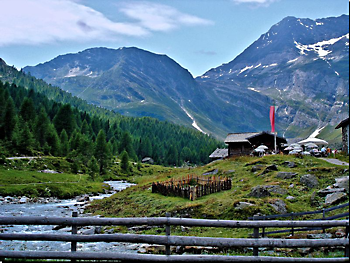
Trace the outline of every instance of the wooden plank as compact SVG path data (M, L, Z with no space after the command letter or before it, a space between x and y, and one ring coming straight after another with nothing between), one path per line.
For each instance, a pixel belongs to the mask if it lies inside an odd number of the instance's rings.
M39 241L52 241L75 242L118 242L141 243L155 244L173 246L202 246L225 247L269 247L288 248L317 247L344 246L349 245L349 239L286 239L254 238L250 239L246 238L217 238L203 237L181 236L166 236L148 235L126 234L112 234L80 235L58 234L2 234L0 236L0 240L16 240Z
M245 221L223 220L194 219L178 218L167 218L165 217L153 218L76 218L32 217L28 217L0 217L0 225L57 225L70 226L74 225L83 226L92 226L99 225L97 226L130 225L147 225L152 226L157 225L166 225L169 221L170 225L183 226L212 227L244 228L265 227L272 227L276 228L283 227L344 227L349 226L349 220L335 220L313 221Z
M41 251L35 252L11 251L0 251L0 258L15 258L38 259L70 259L93 260L118 260L134 262L186 262L282 262L280 263L289 262L321 263L326 262L348 262L350 258L303 258L271 257L235 256L220 256L198 255L172 255L174 256L157 255L112 253L108 252L99 253L83 252L45 252Z

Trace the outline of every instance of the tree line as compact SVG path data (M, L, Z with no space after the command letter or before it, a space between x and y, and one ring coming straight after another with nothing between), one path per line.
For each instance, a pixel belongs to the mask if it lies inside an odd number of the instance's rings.
M40 81L40 87L44 92L35 92L36 82L31 82L22 76L22 82L28 87L18 86L13 82L0 83L0 153L5 156L16 155L34 155L41 154L65 157L72 160L74 172L83 168L96 173L105 174L114 156L118 156L124 160L140 161L145 157L152 157L156 164L168 166L181 166L185 161L194 164L200 164L209 162L208 156L221 143L212 137L200 133L194 130L169 123L146 117L142 118L125 117L106 110L91 106L87 106L78 99L73 97L62 99L67 101L75 99L85 107L85 111L73 106L69 103L59 102L47 97L51 97L49 89L44 89ZM54 88L53 92L58 92Z

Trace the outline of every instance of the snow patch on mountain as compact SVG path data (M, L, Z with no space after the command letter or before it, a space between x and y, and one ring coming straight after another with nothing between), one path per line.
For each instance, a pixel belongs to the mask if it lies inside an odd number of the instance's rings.
M304 45L295 41L294 42L298 50L299 48L300 52L300 55L307 55L307 52L315 52L319 57L323 58L332 53L332 51L326 49L330 47L329 46L333 45L339 41L345 38L349 39L349 34L347 34L338 38L334 38L329 40L322 41L314 44L308 45Z
M198 125L195 120L193 116L191 116L187 110L183 107L181 107L182 109L192 121L193 121L192 126L199 131L204 134L208 134L202 130Z

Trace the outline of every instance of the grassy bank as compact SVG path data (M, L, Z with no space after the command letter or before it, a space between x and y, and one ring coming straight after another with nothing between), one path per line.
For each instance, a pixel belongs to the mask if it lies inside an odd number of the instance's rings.
M16 196L39 197L46 197L69 198L83 194L90 193L96 193L103 192L104 189L109 187L103 184L103 178L99 178L92 182L87 174L74 174L70 173L70 165L65 159L49 157L44 158L29 160L31 159L9 160L2 166L0 166L0 196ZM43 173L42 170L49 170L56 171L59 173Z
M196 218L223 219L231 220L236 219L245 219L258 213L265 214L277 214L276 210L271 205L277 200L284 200L288 212L297 212L318 210L324 208L324 198L319 197L316 192L334 183L336 178L349 175L348 171L344 173L345 167L334 166L324 161L311 157L300 158L292 156L267 156L262 158L244 157L221 161L193 169L174 169L149 175L138 176L133 178L138 185L130 188L107 199L94 201L88 209L91 213L112 217L142 217L165 216L165 212L169 212L174 216L179 216ZM191 201L178 197L169 197L152 193L151 188L152 182L169 180L171 178L177 179L185 177L189 174L199 175L217 168L220 176L227 176L232 178L233 186L231 190L212 194L200 198L195 201ZM203 235L216 236L231 236L240 237L248 234L243 230L193 229L187 234L199 236ZM249 196L252 188L259 185L278 185L287 192L283 194L272 193L271 196L259 198ZM306 174L311 174L317 177L319 183L317 187L310 189L300 182L300 177ZM277 179L277 172L296 172L295 178L289 179ZM235 205L240 202L248 202L254 205L243 209L236 209ZM273 164L277 165L278 170L262 174L266 167ZM288 167L286 162L294 162L296 167L292 168ZM262 168L257 171L251 170L255 166ZM294 200L288 200L286 196L293 196ZM175 233L182 230L174 229Z

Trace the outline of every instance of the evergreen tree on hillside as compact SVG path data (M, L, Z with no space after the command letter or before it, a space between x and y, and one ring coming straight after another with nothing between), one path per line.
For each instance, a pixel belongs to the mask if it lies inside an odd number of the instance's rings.
M121 161L121 168L124 173L128 174L130 170L129 157L128 153L124 150L121 155L120 157Z
M124 132L120 143L119 152L123 152L124 150L128 153L129 157L135 160L137 159L134 148L132 143L132 139L130 133L128 132Z
M103 130L99 130L101 131L99 132L96 140L95 147L94 155L99 165L99 172L100 174L104 174L109 163L109 161L111 157L109 150L109 148L107 145L105 132Z
M33 102L31 98L26 97L21 105L20 111L20 115L25 122L30 122L35 119L36 114Z
M34 137L28 126L28 124L21 119L20 119L15 126L14 130L12 134L12 141L13 145L17 152L22 154L29 155L33 152L33 150L35 142Z
M61 149L60 147L61 152L61 156L67 156L69 152L69 143L68 136L65 130L62 130L61 134L60 135Z
M70 136L74 130L76 126L75 117L73 113L73 111L69 103L61 106L59 110L53 120L53 122L58 133L61 133L63 129L67 131L68 136Z
M40 147L43 147L45 145L47 136L48 134L50 123L50 121L47 115L45 108L41 107L39 114L36 118L35 121L34 134L36 139L39 144Z
M11 139L13 131L15 128L17 120L15 107L12 98L10 97L7 101L4 114L3 120L4 126L3 128L4 134L3 133L4 138Z

